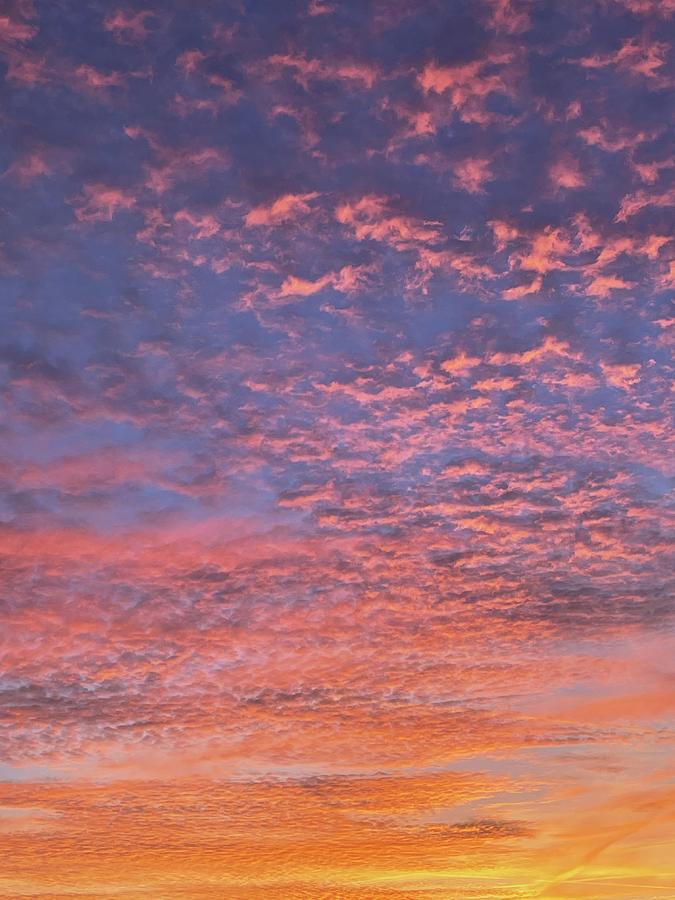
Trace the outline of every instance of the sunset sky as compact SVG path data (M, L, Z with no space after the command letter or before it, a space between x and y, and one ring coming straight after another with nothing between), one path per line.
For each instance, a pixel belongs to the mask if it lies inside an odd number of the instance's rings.
M673 453L675 0L5 0L0 6L0 899L7 900L670 900L675 896L675 632L673 628Z

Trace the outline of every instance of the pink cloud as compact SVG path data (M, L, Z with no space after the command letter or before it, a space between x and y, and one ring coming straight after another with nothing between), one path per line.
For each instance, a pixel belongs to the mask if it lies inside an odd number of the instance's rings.
M440 363L441 370L448 374L456 376L462 376L466 375L475 367L480 364L482 360L478 357L469 356L465 351L462 351L454 357L445 360Z
M615 218L615 222L622 222L626 221L645 209L651 207L672 207L675 203L675 188L670 189L659 193L649 193L643 190L624 196L621 202L619 209Z
M614 290L626 290L635 287L635 282L630 282L616 275L597 275L591 279L584 289L584 291L587 295L602 298L608 298Z
M640 364L612 364L601 362L601 369L608 383L623 390L630 390L639 380Z
M330 272L315 280L308 280L289 275L284 281L280 290L280 297L295 296L310 296L319 292L327 287L331 287L340 293L349 294L355 293L366 285L372 270L369 266L346 266L335 272Z
M17 43L24 43L32 38L36 35L38 30L36 26L24 20L13 17L7 14L0 14L0 42Z
M75 215L79 221L92 222L111 221L118 212L131 209L136 203L135 195L130 191L98 184L85 184L75 207Z
M447 96L452 106L464 121L486 124L493 120L495 115L487 110L486 101L492 94L499 93L507 95L514 93L508 81L503 67L513 60L509 54L502 54L451 67L430 63L418 74L417 80L425 95L436 94ZM501 72L485 71L496 66L502 67Z
M487 0L489 11L487 18L487 23L492 29L509 34L521 34L531 27L529 3L519 3L512 0Z
M496 247L498 251L504 250L508 244L516 240L520 237L520 233L517 228L505 222L498 220L493 220L487 223L492 230Z
M207 214L196 214L184 209L178 211L174 217L175 221L187 223L193 231L192 237L199 240L212 238L220 232L221 228L221 224L213 215Z
M368 88L372 88L378 77L378 71L372 64L345 60L337 61L322 59L310 58L301 54L288 53L271 55L263 64L263 71L268 78L276 79L286 70L290 71L295 79L307 90L311 81L318 80L357 82Z
M652 42L639 38L628 38L614 54L595 54L581 59L579 63L583 68L594 69L614 66L618 69L634 76L641 76L652 80L660 86L665 87L671 83L670 79L660 71L666 64L669 47L667 43L657 41Z
M509 267L537 272L543 275L551 271L567 269L567 264L562 257L571 252L572 245L569 237L562 228L555 228L548 226L541 232L530 239L530 245L528 251L519 251L512 253L509 259Z
M308 14L313 17L334 13L334 7L326 0L310 0L308 8Z
M44 150L33 150L20 157L9 167L3 175L3 177L8 177L15 178L22 184L29 184L38 178L46 176L52 173L53 169L50 158L54 155Z
M183 71L187 75L192 74L198 70L205 59L207 59L207 54L199 50L194 49L182 52L177 59L176 63L177 67Z
M543 277L540 274L530 281L510 288L504 289L502 293L503 298L509 300L516 300L522 297L537 293L542 289L543 281Z
M269 204L263 204L253 208L245 217L245 222L248 227L263 226L272 226L292 222L309 215L313 210L310 203L320 196L316 191L304 194L285 194Z
M675 0L614 0L635 14L648 15L655 15L663 17L669 17L675 14Z
M490 160L484 158L470 157L458 163L454 166L454 181L456 186L472 194L481 194L485 193L485 184L494 179Z
M634 150L641 144L651 139L656 135L652 132L639 131L633 132L623 129L617 129L611 126L606 120L599 124L580 129L578 133L580 138L590 146L596 146L608 152L617 152L623 150Z
M316 280L307 280L293 276L288 276L284 281L281 287L281 296L310 296L319 292L332 283L333 278L332 274L327 274Z
M195 173L226 169L231 163L226 153L220 148L210 147L182 150L160 147L158 151L158 161L146 167L146 184L149 189L158 194L165 194L179 179L194 177Z
M437 242L442 237L438 227L440 223L422 221L411 216L392 214L387 198L371 194L356 201L342 203L336 208L335 217L339 223L350 228L358 241L373 240L391 244L398 249L405 249L420 244Z
M563 156L552 164L549 171L549 176L554 187L562 189L575 189L583 187L586 183L579 161L570 156Z
M626 69L635 74L650 78L660 78L659 70L665 65L669 48L668 44L661 42L648 43L637 39L629 39L622 46L616 56L616 66Z
M638 162L634 159L631 160L631 165L643 182L650 184L655 184L661 176L662 172L675 167L675 156L671 156L664 159L647 162Z
M554 336L550 335L545 337L541 344L526 351L511 353L498 352L491 355L488 360L492 364L498 365L509 364L515 364L526 365L533 362L537 362L545 358L557 356L572 359L581 359L579 355L572 352L567 342L560 340Z
M154 17L154 13L148 10L137 12L123 9L119 9L107 16L104 21L104 28L113 34L114 38L120 43L127 44L142 44L150 32L146 22Z
M44 57L34 54L20 53L15 50L4 54L8 67L6 78L10 81L14 81L29 86L34 86L48 83L54 79L56 73Z
M98 90L114 87L119 87L124 86L125 80L122 74L118 72L114 72L106 74L88 65L80 65L74 70L73 75L76 80L78 86L89 89Z

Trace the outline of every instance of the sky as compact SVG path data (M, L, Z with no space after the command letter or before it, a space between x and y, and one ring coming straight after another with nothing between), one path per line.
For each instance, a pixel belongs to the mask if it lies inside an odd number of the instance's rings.
M0 16L0 898L26 900L657 900L675 897L675 634L673 626L673 226L674 0L57 0L4 0Z

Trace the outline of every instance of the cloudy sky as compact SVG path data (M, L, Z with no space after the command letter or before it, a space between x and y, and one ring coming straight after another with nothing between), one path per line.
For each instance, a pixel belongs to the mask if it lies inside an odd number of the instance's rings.
M673 231L674 0L60 0L6 0L0 11L0 482L0 898L119 900L657 900L675 896L675 643L672 625L672 347L675 334Z

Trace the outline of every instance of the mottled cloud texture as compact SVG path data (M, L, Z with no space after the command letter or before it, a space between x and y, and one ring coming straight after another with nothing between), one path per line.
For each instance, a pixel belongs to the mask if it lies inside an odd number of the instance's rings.
M673 660L672 350L675 316L672 0L282 0L123 2L64 0L6 0L0 13L1 504L0 897L140 900L451 898L455 900L652 900L675 896L675 668Z

